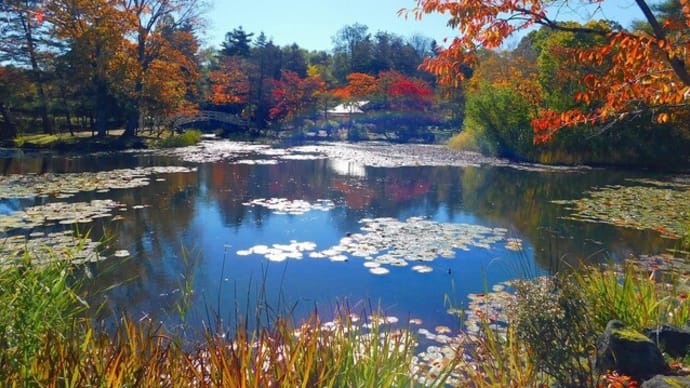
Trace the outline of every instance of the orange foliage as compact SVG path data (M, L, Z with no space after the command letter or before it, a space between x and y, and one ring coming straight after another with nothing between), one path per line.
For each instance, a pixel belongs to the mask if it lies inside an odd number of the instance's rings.
M576 95L576 99L584 104L584 108L565 112L544 111L533 123L536 142L548 141L559 128L584 124L605 124L651 112L660 123L676 120L687 120L687 107L690 101L690 78L686 66L690 58L690 0L680 0L683 10L682 20L672 19L657 21L644 1L636 2L645 15L653 33L621 31L610 32L594 28L576 28L577 32L596 34L606 37L606 43L600 46L570 50L571 60L592 64L602 71L586 73L582 80L584 91ZM437 13L448 15L450 24L461 32L434 58L427 59L423 65L425 69L436 75L441 83L457 86L463 79L462 66L476 67L478 63L478 51L482 48L497 48L516 32L534 25L540 25L556 29L569 30L548 17L548 9L556 9L566 1L528 0L419 0L413 14L420 19L424 14ZM604 0L593 0L589 3L604 2Z
M226 104L245 103L249 95L250 89L249 75L245 71L247 67L246 60L236 56L231 57L224 57L217 70L212 71L210 75L211 87L211 94L208 99L215 104Z
M274 82L274 87L272 92L275 105L271 108L269 113L271 118L282 118L293 119L307 110L316 106L318 96L326 90L326 83L318 76L313 76L302 79L297 73L290 71L283 71L281 75L281 79Z
M348 81L347 85L337 89L333 92L335 96L346 100L353 100L369 98L377 92L378 87L376 77L363 73L350 73L347 77Z

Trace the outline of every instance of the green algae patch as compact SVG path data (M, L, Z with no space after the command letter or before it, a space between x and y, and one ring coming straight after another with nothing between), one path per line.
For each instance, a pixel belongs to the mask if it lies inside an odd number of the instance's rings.
M681 381L677 381L679 379L672 377L667 376L662 378L663 381L671 387L676 388L682 388L686 387L685 383Z
M627 328L623 328L619 329L612 330L612 335L617 338L627 341L640 342L652 342L648 337L641 333L635 330Z
M598 223L603 223L640 230L654 230L658 232L664 237L674 239L681 238L686 231L687 226L690 222L690 184L683 181L676 181L664 182L649 180L637 180L633 182L644 184L644 186L609 186L598 188L588 193L588 197L575 200L561 200L552 202L566 207L572 214L562 218L570 220Z

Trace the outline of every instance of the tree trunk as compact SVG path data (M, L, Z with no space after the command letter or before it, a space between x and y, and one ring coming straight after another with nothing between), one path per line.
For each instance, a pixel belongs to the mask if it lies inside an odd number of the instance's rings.
M54 134L52 123L48 114L48 110L47 106L48 104L47 100L41 80L38 81L38 91L40 104L39 109L41 117L42 123L43 132L46 134ZM39 74L38 78L42 78Z
M67 128L71 136L75 137L74 126L72 122L72 118L69 109L66 109L65 117L67 124Z
M43 81L42 72L39 66L35 49L34 40L32 33L31 23L22 16L21 19L25 33L27 54L29 55L29 59L33 75L37 85L39 101L40 105L39 110L42 122L43 132L47 134L52 134L53 130L51 122L48 115L48 104L47 99L43 85Z
M107 136L107 113L106 109L107 103L106 88L105 81L99 78L95 79L96 108L95 106L96 122L96 132L99 137L103 137Z
M146 54L146 41L149 31L141 25L139 27L137 41L137 57L140 74L136 77L133 100L133 106L129 115L127 125L122 137L137 136L137 129L143 129L143 121L142 106L144 78L149 66L149 60Z
M6 140L15 138L17 135L17 129L11 117L10 113L4 104L0 102L0 113L2 116L5 123L5 130L0 131L0 139Z
M122 137L129 137L136 136L136 130L138 123L139 119L139 115L137 111L131 110L128 115L126 125Z

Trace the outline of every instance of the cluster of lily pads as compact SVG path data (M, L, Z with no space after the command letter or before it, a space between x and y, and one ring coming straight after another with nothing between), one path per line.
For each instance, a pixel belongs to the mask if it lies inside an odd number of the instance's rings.
M365 266L374 274L386 274L390 271L385 266L402 267L412 264L412 270L421 273L431 272L433 268L421 263L429 263L440 257L450 259L455 258L457 250L469 251L473 247L488 249L498 242L504 240L507 230L502 228L492 228L480 225L441 223L421 217L412 217L404 221L391 218L360 219L362 233L355 233L341 239L339 244L320 253L330 257L331 252L345 252L352 256L365 258Z
M313 210L324 211L329 211L336 207L333 201L326 199L319 199L313 203L303 200L289 200L286 198L271 198L267 199L261 198L243 203L243 205L252 207L257 206L264 207L276 214L281 214L300 215Z
M163 154L174 156L188 162L199 163L205 163L221 161L246 155L261 150L270 148L270 146L242 142L222 141L202 141L196 145L165 150L156 151Z
M489 157L473 152L452 150L446 146L441 145L397 144L393 145L383 142L363 142L354 144L346 143L321 143L317 145L302 146L290 148L291 152L310 154L323 155L331 159L335 159L356 162L365 166L390 168L399 167L426 166L450 166L465 167L485 165L501 166L530 171L573 171L585 168L586 167L572 167L550 166L522 163L515 163L508 160Z
M271 247L264 245L256 245L245 250L236 251L237 255L244 256L250 255L252 254L261 255L271 261L280 262L284 261L289 258L294 259L302 259L304 256L304 252L312 251L316 248L316 244L311 242L298 242L293 240L288 244L275 244Z
M103 193L113 189L123 189L145 186L150 183L150 176L155 174L184 173L195 171L197 169L178 166L157 166L96 172L31 174L0 176L0 199L13 198L28 198L53 196L59 199L70 197L79 192L95 191ZM88 202L51 202L22 209L0 216L0 234L20 229L32 230L41 227L90 223L100 218L109 218L112 222L123 218L120 214L113 215L114 210L126 211L126 206L111 199L96 199ZM104 258L96 252L97 243L83 237L74 237L71 231L46 234L36 231L25 236L21 235L5 237L0 242L0 252L6 261L15 259L26 252L30 252L32 260L41 263L59 258L76 263L94 261ZM113 257L124 257L130 254L124 250L114 252ZM132 209L141 209L147 205L135 205ZM165 179L157 177L157 181Z
M222 161L231 161L241 164L277 164L281 159L290 160L299 160L321 158L326 157L322 155L298 153L290 149L274 148L268 145L222 140L224 141L203 141L196 145L168 150L164 150L158 151L164 154L178 157L187 162L200 163L208 163ZM248 158L251 156L258 157L254 159Z
M88 262L94 262L102 259L97 250L101 243L84 237L76 237L72 231L65 231L46 234L39 232L32 233L28 238L21 235L7 237L0 240L0 266L9 265L30 260L32 265L42 265L59 260L67 260L76 264Z
M106 192L112 189L122 189L146 186L150 183L149 176L155 174L183 173L195 171L197 169L181 166L156 166L152 167L140 167L132 169L120 169L108 171L73 173L19 174L0 176L0 199L15 198L27 198L47 196L54 196L59 199L68 198L77 193L91 191Z
M590 192L588 197L575 200L563 200L551 202L564 206L571 211L570 215L563 218L578 221L604 223L641 230L645 229L658 231L663 237L678 238L684 234L690 219L690 184L679 182L662 182L650 180L637 181L647 186L610 186L602 187Z
M111 217L113 209L122 207L123 205L115 201L108 199L101 200L93 200L89 202L76 202L72 203L60 202L47 203L47 204L28 207L23 210L14 212L8 215L0 215L0 232L6 232L13 229L31 229L41 226L50 226L56 224L61 224L65 225L89 223L99 218Z
M268 145L222 140L224 141L203 141L197 145L169 150L157 151L169 155L178 157L187 162L202 163L216 162L225 160L242 164L276 164L283 160L299 160L330 159L356 162L364 166L377 167L432 166L453 166L464 167L486 165L501 166L530 171L575 171L586 167L570 167L550 166L522 163L516 163L503 159L487 157L477 153L465 151L461 152L452 150L445 146L437 145L404 144L394 145L378 142L365 142L356 144L333 142L324 142L317 145L308 145L289 148L273 148Z
M399 267L410 266L413 271L420 273L428 273L434 270L427 264L440 257L450 259L455 258L458 250L469 251L472 247L490 249L501 241L506 241L506 249L516 249L523 246L520 239L506 239L507 228L492 228L479 225L440 223L421 217L411 217L404 222L393 218L368 218L360 220L362 233L354 233L340 239L338 244L323 250L316 250L316 244L312 242L298 242L293 240L289 244L257 245L244 250L240 250L236 253L242 256L254 254L263 256L272 261L283 261L287 259L303 259L306 253L312 259L326 258L335 262L345 262L351 257L362 257L364 266L371 274L382 275L390 273L388 266Z

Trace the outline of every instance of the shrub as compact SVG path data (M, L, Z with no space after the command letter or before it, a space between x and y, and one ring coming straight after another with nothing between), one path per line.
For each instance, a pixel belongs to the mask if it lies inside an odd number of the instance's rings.
M196 144L200 142L202 138L202 132L196 129L189 129L181 134L176 134L169 137L161 140L157 142L156 146L163 148L183 147Z
M528 159L532 157L533 151L533 136L531 124L530 105L517 92L506 86L497 86L482 82L476 92L468 95L465 114L464 130L473 135L483 137L476 140L482 152L515 159Z
M593 386L592 369L595 344L598 333L590 320L587 300L583 299L576 283L560 275L549 278L540 278L530 281L517 281L513 283L516 291L516 301L510 313L518 336L530 350L538 369L550 376L562 386Z

